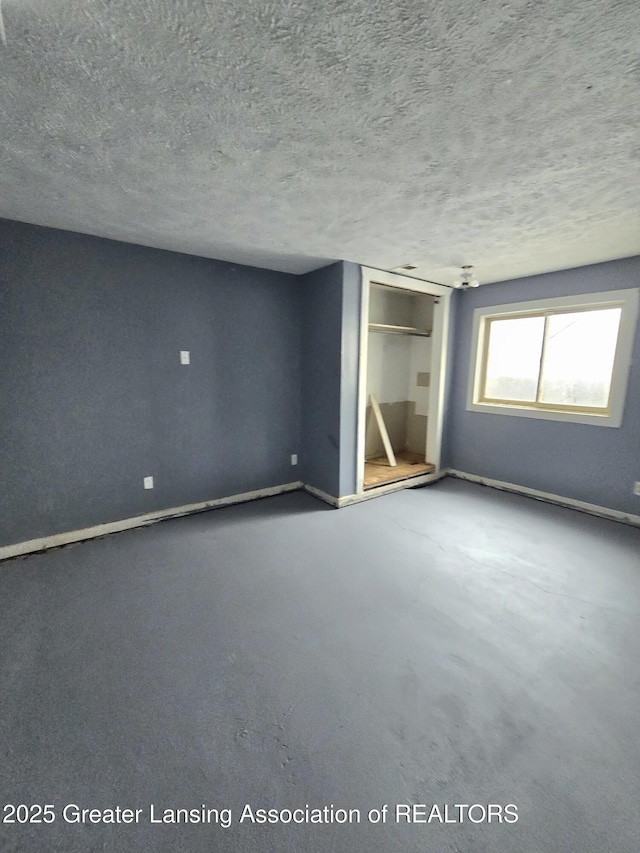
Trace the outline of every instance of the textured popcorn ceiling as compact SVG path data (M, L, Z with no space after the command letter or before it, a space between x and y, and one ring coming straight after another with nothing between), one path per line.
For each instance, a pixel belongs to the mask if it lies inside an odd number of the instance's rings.
M276 0L2 0L7 46L0 45L0 216L297 273L340 258L386 269L413 262L422 276L450 284L462 263L472 263L483 282L640 254L640 5L637 0L430 0Z

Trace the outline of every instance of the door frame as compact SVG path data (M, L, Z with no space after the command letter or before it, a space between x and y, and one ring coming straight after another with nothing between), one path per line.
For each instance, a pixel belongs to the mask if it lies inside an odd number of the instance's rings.
M432 336L432 357L428 413L427 442L426 452L428 460L437 466L433 474L410 479L413 484L439 477L441 466L441 455L449 330L450 304L452 289L446 286L424 281L411 277L361 266L360 337L358 380L358 403L356 449L356 495L365 494L364 484L367 378L370 290L371 284L379 284L389 287L437 296L439 301L434 306L434 316ZM388 491L391 484L383 484L379 489ZM394 486L403 488L406 481L400 481ZM366 490L367 495L376 492L374 488Z

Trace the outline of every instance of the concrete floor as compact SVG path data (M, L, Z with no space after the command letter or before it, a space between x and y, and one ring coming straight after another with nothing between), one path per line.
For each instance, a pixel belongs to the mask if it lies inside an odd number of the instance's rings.
M0 825L1 851L150 851L416 853L636 853L640 847L640 530L459 481L447 480L431 487L404 491L336 512L302 492L172 521L0 565L0 803L54 804L57 819L52 824ZM393 806L409 804L517 804L519 819L516 824L394 823ZM257 808L338 807L362 810L360 825L254 825L237 822L245 803ZM197 808L232 808L232 826L149 824L149 808ZM70 802L86 808L130 807L143 809L138 825L66 824L61 809ZM386 824L368 824L367 812L386 803L392 808Z

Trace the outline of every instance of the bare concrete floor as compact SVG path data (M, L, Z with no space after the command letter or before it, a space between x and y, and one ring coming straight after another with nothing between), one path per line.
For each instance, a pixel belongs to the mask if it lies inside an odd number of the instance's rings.
M168 522L0 565L0 804L53 804L53 823L0 824L1 851L152 851L410 853L636 853L640 848L640 530L462 482L447 480L430 487L405 491L335 512L302 492ZM517 805L518 823L395 823L394 805L437 804L456 820L455 804ZM240 824L244 804L257 808L358 808L361 824ZM66 823L62 811L67 804L104 810L118 806L141 810L138 824ZM231 808L232 825L149 823L151 804L157 818L167 809ZM386 823L368 823L368 811L390 805Z

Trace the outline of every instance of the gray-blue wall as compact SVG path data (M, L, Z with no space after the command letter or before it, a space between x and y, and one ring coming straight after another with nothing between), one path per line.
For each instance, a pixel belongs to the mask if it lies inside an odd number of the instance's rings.
M333 496L338 496L340 487L340 404L343 264L339 262L300 277L302 300L302 426L303 446L302 473L304 482Z
M300 407L301 290L297 277L18 223L0 221L0 546L162 509L299 480L299 470L290 466L290 453L301 452ZM191 351L191 366L180 366L179 350ZM154 475L155 490L143 491L142 477Z
M470 359L470 344L473 312L474 308L547 297L581 294L640 286L640 257L612 262L491 285L456 294L456 319L454 331L455 354L447 426L447 461L449 466L465 472L487 477L626 512L640 514L640 499L632 494L633 482L640 479L640 326L636 331L633 359L622 427L612 428L471 412L465 411Z
M163 509L268 487L300 479L336 497L355 492L360 273L358 265L340 262L300 277L140 247L0 219L0 546ZM467 412L465 407L472 317L474 307L640 285L640 257L455 293L451 368L445 416L445 464L460 470L628 512L640 513L640 500L631 493L633 481L640 479L640 331L636 338L623 425L617 429ZM180 349L191 350L191 366L179 365ZM156 489L142 490L142 477L154 475ZM299 468L290 466L291 453L299 453Z
M303 478L306 483L335 497L354 494L356 487L357 391L360 327L360 267L353 263L339 262L300 277L303 300L302 390L302 428L304 453Z

